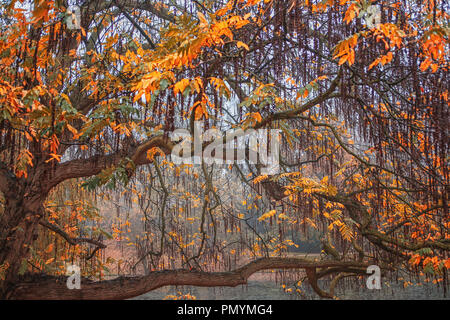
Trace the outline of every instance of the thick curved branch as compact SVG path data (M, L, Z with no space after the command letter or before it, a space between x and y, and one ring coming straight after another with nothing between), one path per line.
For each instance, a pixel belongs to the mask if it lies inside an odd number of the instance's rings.
M429 248L450 251L450 241L447 239L436 239L432 241L418 241L416 242L398 238L388 233L382 233L375 228L370 226L371 220L372 219L365 206L355 199L347 195L340 194L333 196L323 193L315 192L314 195L329 200L327 201L337 202L343 204L347 210L351 218L360 225L359 229L362 235L374 245L404 258L407 256L400 251L393 249L396 247L410 251L416 251L425 248ZM284 192L286 188L277 182L271 181L270 188L270 194L275 195L279 194L279 197L274 197L277 201L286 196ZM363 252L357 250L360 254Z
M324 298L332 299L333 297L333 295L327 292L322 290L318 285L318 279L316 271L316 268L306 268L306 274L309 282L314 291L321 297Z
M147 164L153 161L147 158L147 151L155 147L157 147L165 153L168 154L170 153L175 144L171 141L169 137L165 135L159 135L153 137L134 148L128 151L126 150L122 150L116 153L108 155L98 155L85 159L77 159L61 163L57 166L53 173L46 184L47 188L47 192L57 185L66 180L74 178L79 178L92 176L98 174L103 170L109 167L117 165L125 158L130 158L136 166Z
M120 277L116 279L96 282L82 279L80 289L69 290L66 285L66 278L47 277L40 279L35 278L17 285L9 298L16 299L125 299L135 297L164 286L171 285L187 285L207 287L224 286L234 287L239 285L246 284L249 277L258 271L272 269L311 269L331 267L367 267L367 264L350 261L314 261L298 258L262 258L251 262L233 271L227 272L207 272L183 270L155 271L146 276L134 277Z
M342 69L340 69L338 74L334 80L331 83L330 87L322 94L314 98L302 105L296 108L272 114L265 118L253 127L256 129L261 128L270 123L276 120L290 119L295 117L304 112L321 103L328 99L340 96L340 94L334 92L338 85L340 79L342 75Z
M147 40L149 44L152 49L155 49L156 47L154 43L150 38L149 36L140 26L130 15L118 1L114 0L114 4L118 6L121 11L125 16L141 34Z
M88 1L87 13L93 16L98 13L109 8L113 5L116 4L124 8L135 10L143 10L151 13L163 20L174 23L176 21L175 18L168 10L161 6L157 7L149 1L125 0L114 0L112 1L98 1L93 7Z

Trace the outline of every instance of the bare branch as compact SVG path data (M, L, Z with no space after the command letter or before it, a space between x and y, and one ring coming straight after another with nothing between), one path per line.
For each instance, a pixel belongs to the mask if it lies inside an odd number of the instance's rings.
M93 239L80 237L81 238L73 238L58 226L49 222L45 220L40 220L39 223L41 225L58 234L64 238L68 243L72 245L76 245L82 243L88 243L93 244L97 246L97 248L106 248L106 245L99 241ZM97 251L98 249L94 250Z
M293 118L302 113L323 102L328 99L340 96L340 94L334 92L337 86L342 75L342 70L341 68L337 76L332 82L329 88L322 94L300 106L294 109L289 110L276 113L272 114L265 118L254 127L256 129L264 127L267 124L273 121Z

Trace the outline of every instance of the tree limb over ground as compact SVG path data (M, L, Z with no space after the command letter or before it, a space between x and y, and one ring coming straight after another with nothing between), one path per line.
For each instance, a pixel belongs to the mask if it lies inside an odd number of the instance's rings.
M226 272L204 272L192 270L173 270L155 271L146 276L130 277L120 277L115 279L95 282L87 280L81 280L81 289L68 289L66 283L66 277L55 277L33 278L31 282L23 282L17 285L10 298L15 299L86 299L96 299L100 300L115 299L127 299L135 297L164 286L173 285L177 286L186 285L209 287L224 286L234 287L240 285L247 284L248 278L258 271L276 269L306 269L308 277L314 290L321 296L327 298L332 298L332 296L318 288L317 283L316 269L331 269L335 272L343 272L347 270L363 273L369 264L361 262L347 261L313 261L297 258L261 258L232 271Z

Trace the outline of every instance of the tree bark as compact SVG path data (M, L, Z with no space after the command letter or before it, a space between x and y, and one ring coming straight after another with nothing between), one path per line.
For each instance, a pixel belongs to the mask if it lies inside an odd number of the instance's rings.
M34 197L22 196L23 192L18 192L16 197L5 196L6 201L4 211L0 218L0 264L5 270L3 276L4 281L0 281L0 298L6 298L9 294L11 287L14 286L18 278L18 274L24 259L28 256L30 246L37 236L36 232L36 228L42 213L42 200L38 197Z

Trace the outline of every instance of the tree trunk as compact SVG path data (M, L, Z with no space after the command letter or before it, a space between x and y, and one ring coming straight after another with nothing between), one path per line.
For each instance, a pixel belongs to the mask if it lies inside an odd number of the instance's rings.
M29 253L29 249L32 243L37 237L37 226L42 213L42 201L39 195L31 195L23 192L24 188L19 188L5 195L5 202L4 211L0 218L0 265L4 271L2 275L2 280L0 280L0 299L7 299L18 278L21 267Z

